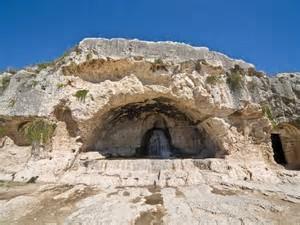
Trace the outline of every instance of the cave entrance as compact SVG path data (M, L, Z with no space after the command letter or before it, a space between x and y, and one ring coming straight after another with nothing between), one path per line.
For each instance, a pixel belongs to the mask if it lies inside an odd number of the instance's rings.
M160 158L164 159L169 158L206 158L215 157L218 147L210 136L200 124L200 117L197 121L189 112L178 107L175 103L170 100L161 98L146 100L143 102L138 102L127 104L111 110L102 116L100 124L95 130L91 131L91 135L86 148L94 151L98 151L103 155L108 158Z
M146 157L155 158L168 158L170 157L172 152L170 136L167 130L159 128L153 128L146 133L143 139L142 148L142 156Z
M274 134L271 134L272 147L274 152L274 159L277 163L282 165L286 165L287 162L285 156L283 149L282 143L281 141L280 134L272 133Z

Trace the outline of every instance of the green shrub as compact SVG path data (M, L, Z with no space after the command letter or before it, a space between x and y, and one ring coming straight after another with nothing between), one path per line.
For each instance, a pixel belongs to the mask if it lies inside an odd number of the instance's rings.
M84 89L85 90L80 90L75 93L75 97L78 98L76 99L82 102L85 102L86 97L89 91Z
M232 70L231 73L227 73L227 80L226 80L231 89L235 91L240 89L242 87L243 79L241 73L238 71Z
M7 76L3 76L5 77L0 77L0 91L4 91L9 85L10 84L10 80L11 78Z
M38 83L38 81L34 80L31 82L31 87L35 87Z
M262 107L262 111L267 118L269 119L272 124L273 127L276 127L277 124L275 120L274 119L271 109L269 105L263 105Z
M5 135L6 131L6 129L2 126L0 126L0 137L3 137Z
M40 71L45 69L49 67L50 66L53 68L51 69L56 69L65 62L63 62L65 58L66 57L68 56L73 52L77 53L75 54L77 55L82 53L82 51L77 44L76 46L72 48L65 51L61 56L56 59L52 61L47 62L43 62L36 65L37 67L35 71L35 72L39 73Z
M60 89L66 86L64 83L59 83L56 85L58 90L59 89Z
M215 75L211 75L207 77L206 80L207 83L213 85L215 85L221 81L220 76Z
M37 64L37 68L38 66L37 71L39 72L44 69L45 69L50 66L53 65L53 62L42 62L44 63Z
M64 53L53 62L53 64L58 63L58 62L63 60L64 58L68 56L73 52L75 52L77 56L78 55L82 53L82 51L77 44L76 46L75 46L72 48L67 49Z
M51 123L48 121L44 119L36 119L32 121L25 124L22 128L22 130L25 136L31 144L36 145L44 144L48 143L50 139L53 135L56 127L56 125Z
M0 187L8 188L12 188L14 187L23 186L27 184L23 182L12 181L8 181L0 180Z

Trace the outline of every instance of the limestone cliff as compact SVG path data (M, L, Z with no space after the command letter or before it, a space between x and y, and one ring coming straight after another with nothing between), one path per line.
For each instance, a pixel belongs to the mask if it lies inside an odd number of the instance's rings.
M85 169L90 173L102 170L103 162L106 166L114 163L104 158L148 158L160 156L161 149L168 149L163 158L194 158L195 166L208 162L195 159L210 158L211 162L225 167L238 161L236 168L239 179L268 179L254 168L255 162L262 162L265 168L273 168L268 174L283 168L278 164L283 164L288 168L299 168L300 162L299 128L300 110L300 73L279 74L272 78L261 72L256 71L254 66L241 60L232 59L220 53L211 51L206 48L171 42L148 42L136 40L114 39L95 39L89 38L83 40L73 49L54 62L27 67L14 73L6 72L0 75L0 157L3 162L0 166L0 178L7 179L25 180L36 176L42 181L94 183L94 180L88 180L80 175ZM280 141L284 154L276 163L273 156L274 152L271 141L271 133L273 138ZM126 174L126 179L119 178L110 182L127 185L133 183ZM150 177L138 181L142 184L165 182ZM118 166L110 171L117 170L117 174L121 173ZM158 145L156 140L163 142Z
M150 42L120 39L88 39L82 40L78 45L53 62L30 66L18 71L8 71L0 74L0 224L40 225L45 224L118 224L238 224L242 225L265 224L299 224L300 180L300 73L285 73L270 77L256 70L254 66L241 60L236 60L205 48L170 42Z

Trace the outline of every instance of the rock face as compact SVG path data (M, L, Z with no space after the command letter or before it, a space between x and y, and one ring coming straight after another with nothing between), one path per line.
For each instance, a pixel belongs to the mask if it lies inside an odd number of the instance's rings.
M241 60L231 59L224 55L205 48L170 42L150 42L120 39L89 39L82 40L76 47L54 62L28 67L14 73L6 72L0 75L0 180L29 181L93 185L106 189L120 187L139 187L147 185L162 188L160 193L167 204L158 207L138 206L126 198L117 198L107 205L106 209L97 209L107 215L107 220L99 224L127 224L110 218L117 212L116 204L129 213L125 215L127 223L146 224L150 217L152 222L174 224L187 220L196 225L203 212L209 218L216 214L221 216L213 218L218 223L223 220L221 214L234 215L227 223L246 224L254 223L253 217L246 221L246 213L240 219L232 212L224 210L227 206L200 208L207 200L193 201L199 196L198 192L208 193L212 182L219 185L228 181L261 184L279 185L289 184L299 186L300 148L300 73L286 73L271 77L255 70L254 66ZM66 224L98 224L85 213L92 210L94 203L85 200L67 220ZM261 203L271 212L268 218L255 217L263 224L279 219L273 215L272 209L281 211L276 204L280 201ZM242 208L258 197L253 195L245 202L232 198L228 201L236 201ZM178 209L171 205L174 195L186 197L178 202ZM211 190L226 195L232 192L221 186ZM98 204L107 204L100 194L96 197ZM35 200L24 198L16 202L32 201L36 205ZM187 210L197 205L199 212ZM216 202L223 204L224 199L215 198ZM184 191L176 190L180 185ZM179 209L180 215L174 215Z

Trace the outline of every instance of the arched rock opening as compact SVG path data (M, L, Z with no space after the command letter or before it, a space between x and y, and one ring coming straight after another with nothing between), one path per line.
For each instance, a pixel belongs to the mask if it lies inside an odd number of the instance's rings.
M147 131L142 140L141 148L140 152L137 152L137 155L142 157L161 158L167 158L171 156L173 152L172 153L173 150L171 144L171 138L167 129L159 128L155 127Z
M278 163L284 165L289 169L300 169L300 130L296 127L290 124L286 123L281 123L283 124L278 125L276 129L271 135L272 144L274 155L274 160Z
M271 136L272 146L274 154L273 152L273 154L275 162L282 165L286 165L287 162L286 159L282 145L282 143L281 139L280 134L272 133Z
M182 112L171 100L160 98L144 101L143 102L131 103L114 109L103 116L97 128L93 130L93 134L87 146L87 150L94 151L98 151L107 157L130 157L171 158L176 158L195 157L200 158L215 157L219 149L217 144L208 134L200 124L200 121L194 119L186 112Z

